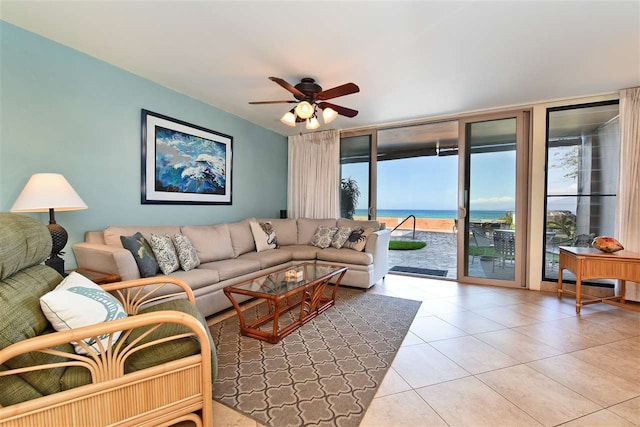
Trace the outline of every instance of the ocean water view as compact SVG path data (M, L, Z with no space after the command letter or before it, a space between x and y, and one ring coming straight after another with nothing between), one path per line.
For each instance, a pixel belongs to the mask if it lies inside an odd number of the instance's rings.
M377 209L377 217L382 218L405 218L410 215L413 215L417 218L446 219L457 219L457 210L440 210L398 209ZM470 219L475 220L496 220L505 217L506 210L475 210L471 212ZM355 214L356 217L367 217L367 209L356 209Z

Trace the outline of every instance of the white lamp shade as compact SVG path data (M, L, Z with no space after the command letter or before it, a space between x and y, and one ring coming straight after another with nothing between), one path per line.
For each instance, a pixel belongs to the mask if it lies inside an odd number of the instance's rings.
M10 210L12 212L46 212L52 208L58 211L67 211L87 209L87 206L64 177L63 175L51 173L41 173L32 175Z
M290 111L289 111L280 119L282 123L292 127L295 127L296 123L296 118L294 114Z
M336 111L329 107L326 107L323 111L323 119L326 124L327 124L333 121L338 115Z
M295 111L298 117L302 118L303 119L307 119L311 117L314 113L314 108L310 103L306 101L302 101L295 107Z
M311 130L316 129L321 125L316 117L311 117L313 118L307 119L306 128Z

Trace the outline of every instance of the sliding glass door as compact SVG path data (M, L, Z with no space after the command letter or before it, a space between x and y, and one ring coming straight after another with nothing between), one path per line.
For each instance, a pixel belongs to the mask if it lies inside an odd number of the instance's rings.
M524 286L525 244L527 216L526 201L527 170L526 166L528 114L520 111L478 117L460 121L460 169L459 214L458 223L463 225L458 236L459 267L458 280L484 284L497 284L503 286Z
M341 217L345 218L366 219L375 219L375 210L376 181L375 176L376 162L371 160L376 158L376 134L369 132L357 132L349 134L345 133L341 136L340 145L341 182L340 195Z

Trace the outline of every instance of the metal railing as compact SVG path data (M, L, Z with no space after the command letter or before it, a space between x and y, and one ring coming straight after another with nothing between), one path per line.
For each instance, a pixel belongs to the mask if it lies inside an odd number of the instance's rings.
M413 214L412 214L408 216L395 226L391 231L391 233L400 227L403 223L407 221L408 219L413 218L413 230L412 239L416 240L415 239L416 217Z

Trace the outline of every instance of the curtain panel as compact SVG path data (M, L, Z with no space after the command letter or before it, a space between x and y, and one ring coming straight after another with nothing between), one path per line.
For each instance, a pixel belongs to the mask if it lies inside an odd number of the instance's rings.
M620 119L621 137L617 205L617 218L616 229L617 239L624 245L625 249L635 252L640 252L640 87L620 91ZM640 283L627 282L627 289L626 298L635 301L640 301Z
M329 130L321 132L316 132L288 137L288 218L339 218L340 156L339 130Z

